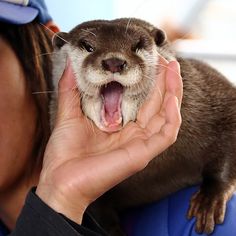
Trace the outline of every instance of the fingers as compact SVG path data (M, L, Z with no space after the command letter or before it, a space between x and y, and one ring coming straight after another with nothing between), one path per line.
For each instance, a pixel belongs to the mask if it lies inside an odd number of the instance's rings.
M176 61L170 61L168 67L166 74L166 92L171 94L177 97L179 105L180 106L182 101L183 91L183 87L182 78L180 72L180 66L178 62Z
M147 126L150 122L153 116L154 116L159 113L161 109L159 108L164 107L163 104L165 105L167 100L168 100L170 95L171 97L172 95L177 97L179 106L181 105L183 92L183 88L182 79L180 73L180 67L178 62L176 61L172 61L168 64L166 60L164 58L160 57L160 61L163 66L160 74L157 78L157 80L153 91L151 96L150 97L147 102L144 103L139 112L137 118L137 123L143 128Z
M180 74L180 67L178 62L176 61L171 61L170 63L169 61L168 67L166 73L166 88L164 97L160 113L161 114L165 117L166 109L166 104L169 99L169 97L174 96L175 96L178 101L178 106L180 107L181 105L183 93L183 87L182 78Z
M172 95L168 99L165 106L165 116L164 118L158 115L154 116L151 121L149 126L148 129L150 132L150 138L146 141L148 149L151 153L151 157L155 157L155 156L163 151L175 142L180 128L181 122L181 118L179 106L177 97L176 97ZM160 126L160 119L162 123L161 128Z
M74 118L82 115L82 112L80 108L80 97L79 90L78 92L76 81L73 72L70 60L68 60L67 63L66 67L58 85L58 104L57 121L62 120Z
M163 102L163 98L165 91L165 89L166 71L168 67L168 63L163 57L159 56L159 66L160 70L158 74L155 79L155 85L151 92L151 94L144 103L139 110L137 117L137 123L144 128L152 116L156 114L160 110L162 102Z
M175 131L178 133L179 128L181 124L181 119L180 108L182 100L183 92L183 86L182 79L180 75L180 68L178 62L173 61L169 63L168 68L166 74L166 90L163 103L160 111L156 115L152 117L147 125L147 130L149 130L149 135L153 135L161 130L164 132L165 136L170 136L171 138ZM177 135L174 135L174 140Z

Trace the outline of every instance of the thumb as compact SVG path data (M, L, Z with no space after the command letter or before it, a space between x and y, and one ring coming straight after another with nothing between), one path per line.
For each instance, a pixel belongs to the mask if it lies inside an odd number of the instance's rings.
M67 62L66 67L60 80L58 86L58 105L57 118L57 122L60 121L74 118L82 115L82 112L80 106L80 95L76 81L73 71L70 59L67 59Z

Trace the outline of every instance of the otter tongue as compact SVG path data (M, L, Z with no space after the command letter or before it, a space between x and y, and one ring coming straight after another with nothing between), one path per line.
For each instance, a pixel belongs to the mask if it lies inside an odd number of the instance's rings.
M120 109L121 103L121 97L123 90L123 89L122 85L117 82L112 82L103 87L103 88L101 92L102 95L104 100L102 116L103 120L104 121L106 126L110 126L119 125L121 122L121 107Z

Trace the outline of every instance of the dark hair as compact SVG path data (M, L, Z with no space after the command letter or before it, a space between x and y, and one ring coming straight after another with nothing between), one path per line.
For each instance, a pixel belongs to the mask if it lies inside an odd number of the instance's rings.
M51 40L46 28L35 21L28 24L22 25L13 25L0 22L0 36L6 40L13 49L21 64L29 87L32 92L53 90L52 85L52 68L51 55L52 49ZM50 134L49 117L49 111L50 93L40 93L33 96L38 112L37 129L32 157L32 165L30 169L32 170L32 167L41 167L43 154L47 142Z

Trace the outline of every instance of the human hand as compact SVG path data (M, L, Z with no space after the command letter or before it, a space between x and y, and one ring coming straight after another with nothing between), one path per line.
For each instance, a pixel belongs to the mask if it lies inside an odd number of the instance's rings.
M157 77L157 83L150 97L141 108L138 114L136 122L129 122L121 131L114 133L106 133L101 131L90 121L83 115L80 106L79 92L73 88L76 86L71 67L69 63L59 83L59 92L58 111L56 124L45 151L44 160L39 182L36 193L42 200L55 210L65 215L72 220L80 224L83 214L88 205L105 192L128 177L143 169L151 160L175 142L181 122L180 111L180 105L182 97L182 83L178 63L174 62L169 63L164 59L160 58L161 72Z

